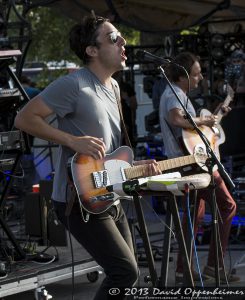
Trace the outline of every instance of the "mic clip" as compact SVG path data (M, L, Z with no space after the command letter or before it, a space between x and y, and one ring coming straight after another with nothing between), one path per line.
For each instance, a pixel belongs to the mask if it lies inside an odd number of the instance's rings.
M136 179L128 181L127 181L123 183L123 189L126 194L131 195L136 192L140 191L140 188L139 181Z
M124 196L132 196L132 195L140 190L140 185L139 180L135 179L133 180L129 180L122 183L118 183L113 185L110 185L106 187L107 191L111 193L114 192L119 195L123 197Z

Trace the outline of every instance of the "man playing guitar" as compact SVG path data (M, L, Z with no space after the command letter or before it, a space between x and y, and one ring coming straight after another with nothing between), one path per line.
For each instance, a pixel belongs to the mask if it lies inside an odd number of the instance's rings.
M104 270L106 276L95 296L96 300L109 299L109 288L131 287L136 283L138 276L138 268L134 253L131 235L125 214L119 200L112 205L109 209L100 214L91 215L88 220L82 218L79 201L75 198L71 211L66 210L67 205L71 191L68 181L67 166L68 159L77 152L95 160L94 165L99 160L104 158L107 153L111 153L121 145L122 138L121 133L119 108L116 92L119 93L118 83L112 77L113 73L124 68L126 59L125 48L126 41L108 19L93 15L85 17L81 23L74 26L70 32L70 46L77 56L83 61L84 67L66 76L59 78L52 83L43 91L29 102L17 115L14 125L34 136L59 144L59 154L57 159L52 196L54 206L59 219L78 241ZM143 176L149 176L161 173L155 160L149 160ZM54 112L57 116L58 128L53 127L47 123L46 118ZM115 298L120 299L126 298L123 292Z
M191 53L184 52L179 54L169 66L167 70L170 79L176 92L183 104L189 112L198 126L205 126L211 128L217 124L219 120L219 116L213 114L197 117L195 110L190 100L187 96L189 91L198 87L198 83L203 79L201 72L201 67L198 58ZM192 126L185 117L185 113L177 99L168 85L161 97L159 112L161 129L164 144L167 157L172 158L184 155L183 143L179 143L182 136L183 129L193 129ZM223 264L223 256L227 247L232 219L236 212L236 204L226 187L218 171L213 172L216 188L216 199L219 212L218 214L222 253L219 256L220 259L219 266L221 266L220 273L220 281L226 281L226 276ZM196 236L198 227L205 213L205 201L210 201L211 194L203 190L198 191L194 230L194 236ZM215 250L214 240L212 236L209 251L208 260L203 272L203 278L215 278L215 271L214 267L215 261L214 248ZM177 260L176 279L183 282L183 265L180 253ZM187 230L187 212L183 200L183 207L184 211L183 218L183 228L185 235ZM228 281L238 281L239 277L229 274ZM193 280L199 280L199 275L195 272L192 263ZM231 108L223 107L224 112L228 112Z

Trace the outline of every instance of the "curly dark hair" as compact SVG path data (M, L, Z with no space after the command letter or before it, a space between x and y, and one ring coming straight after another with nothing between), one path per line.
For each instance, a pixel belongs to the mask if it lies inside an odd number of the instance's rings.
M90 15L92 16L85 16L83 19L81 24L77 24L72 27L70 31L69 36L70 47L73 52L82 60L84 64L88 64L90 60L90 56L86 54L86 48L89 46L95 46L99 47L100 46L98 42L96 41L98 34L98 29L102 24L106 22L111 22L107 19L99 16Z

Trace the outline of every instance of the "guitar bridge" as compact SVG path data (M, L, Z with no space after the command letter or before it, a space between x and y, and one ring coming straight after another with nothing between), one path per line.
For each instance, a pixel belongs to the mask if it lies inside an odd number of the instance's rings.
M105 170L101 171L93 172L92 174L94 181L95 187L98 188L102 188L107 186L110 185L110 182L107 170Z

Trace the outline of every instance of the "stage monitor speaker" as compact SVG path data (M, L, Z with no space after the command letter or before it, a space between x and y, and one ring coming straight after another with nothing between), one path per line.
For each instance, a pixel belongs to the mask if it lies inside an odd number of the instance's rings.
M224 156L230 156L245 153L245 143L244 132L243 132L245 124L245 107L234 107L229 113L229 114L222 119L222 123L221 125L225 133L226 139L225 143L221 145L220 146L220 151L221 157Z
M55 224L52 209L51 195L52 191L52 180L41 180L39 184L39 193L30 193L26 196L24 205L25 207L25 221L26 233L32 237L39 238L39 244L42 245L67 246L67 239L65 227L61 223Z
M26 234L27 234L34 237L41 238L42 236L42 221L40 205L40 197L39 193L28 193L25 198L24 200L25 220L25 226Z

